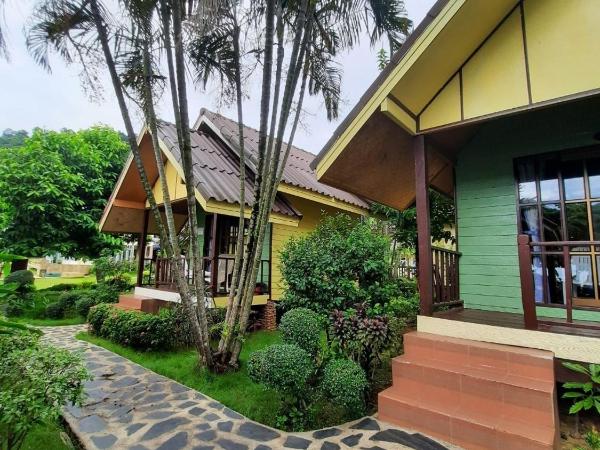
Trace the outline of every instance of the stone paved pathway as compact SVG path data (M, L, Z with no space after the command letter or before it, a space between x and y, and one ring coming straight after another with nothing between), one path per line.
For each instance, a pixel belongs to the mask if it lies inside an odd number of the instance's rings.
M77 332L85 329L85 325L43 328L45 340L55 345L82 352L87 366L95 378L86 383L87 400L81 408L70 406L65 408L65 418L75 434L87 449L129 449L133 450L156 449L163 450L184 449L207 450L211 449L236 450L302 449L335 450L345 448L368 449L407 449L442 450L453 447L441 444L420 434L398 429L370 417L336 427L306 433L287 433L261 425L246 418L205 395L146 369L108 350L74 338Z

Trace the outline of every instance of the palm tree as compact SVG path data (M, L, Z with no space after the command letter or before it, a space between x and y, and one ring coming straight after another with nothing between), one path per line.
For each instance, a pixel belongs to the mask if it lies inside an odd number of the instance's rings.
M238 246L235 258L242 260L241 269L230 295L225 328L219 347L220 357L230 365L236 366L249 315L256 276L260 260L260 251L271 210L299 121L303 100L308 89L309 95L319 95L323 97L329 119L337 118L340 93L341 73L334 60L339 51L353 48L366 33L372 45L385 36L398 47L409 32L411 23L406 17L402 0L381 1L377 0L298 0L292 1L267 0L253 3L247 8L244 34L250 34L252 25L257 28L256 34L262 37L260 47L247 53L262 55L262 75L258 159L254 182L255 197L248 227L248 241L244 247ZM193 42L190 58L199 79L205 82L207 75L206 62L226 60L220 55L227 54L218 44L228 47L238 62L245 57L239 51L239 32L234 34L235 27L220 25L220 33L229 30L229 37L207 42L207 34ZM288 147L282 148L285 132L289 129ZM240 100L237 105L240 125L242 104ZM237 100L241 98L241 88L236 84ZM240 127L240 141L243 141L243 129ZM282 76L285 65L288 73ZM274 59L273 48L278 49Z

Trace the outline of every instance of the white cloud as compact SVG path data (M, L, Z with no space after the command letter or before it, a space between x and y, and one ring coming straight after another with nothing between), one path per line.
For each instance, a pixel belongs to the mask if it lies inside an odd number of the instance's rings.
M23 27L34 0L13 1L9 0L6 5L5 17L11 58L10 62L0 61L0 131L6 128L30 130L34 127L81 129L97 123L104 123L123 130L122 120L107 75L102 78L105 96L104 102L92 103L83 91L76 66L67 67L57 58L53 58L52 74L48 73L34 63L25 46L23 34ZM329 138L339 123L356 103L378 74L376 55L378 48L372 49L366 43L339 58L344 72L342 91L343 102L338 121L328 122L321 102L315 98L308 99L304 104L306 112L303 118L303 125L296 134L295 144L316 154ZM215 89L203 93L190 87L189 98L191 120L195 119L196 113L202 106L215 110L219 94ZM418 25L435 0L405 0L406 8L411 19ZM251 93L251 98L246 101L244 121L251 126L258 127L258 96ZM167 120L173 120L170 108L164 103L159 108L159 115ZM233 107L220 111L233 118L238 115ZM139 127L141 122L138 116L135 123Z

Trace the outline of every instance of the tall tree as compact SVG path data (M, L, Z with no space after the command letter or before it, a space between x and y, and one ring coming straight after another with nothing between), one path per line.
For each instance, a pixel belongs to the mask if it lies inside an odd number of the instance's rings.
M405 16L402 1L330 0L299 0L291 2L274 0L253 3L242 15L243 33L231 33L228 39L220 39L225 46L229 45L236 60L247 61L248 55L259 55L262 63L259 137L256 170L253 179L254 198L248 225L248 238L245 246L239 246L236 255L242 262L230 295L225 328L219 347L219 357L223 363L236 366L249 316L256 276L260 262L260 253L272 207L297 127L305 93L323 95L328 118L337 118L340 91L341 73L334 59L340 51L351 48L359 42L361 37L367 34L372 44L385 35L401 43L411 24ZM221 56L226 53L207 44L208 32L193 43L191 58L199 79L206 80L206 61L227 60ZM240 54L239 37L253 34L259 38L258 48L252 48ZM220 15L221 22L215 25L215 30L237 30L232 24L232 15ZM236 2L232 2L225 9L232 10ZM288 146L282 146L287 134ZM244 106L238 101L238 112ZM240 142L244 132L240 129ZM233 89L239 93L237 84Z
M120 172L127 153L127 148L116 131L106 127L94 127L76 132L65 130L58 132L36 129L31 138L26 139L23 146L0 152L0 190L3 194L0 204L0 247L12 252L32 256L41 256L59 252L66 256L87 257L97 257L103 249L120 248L120 240L98 232L97 223Z

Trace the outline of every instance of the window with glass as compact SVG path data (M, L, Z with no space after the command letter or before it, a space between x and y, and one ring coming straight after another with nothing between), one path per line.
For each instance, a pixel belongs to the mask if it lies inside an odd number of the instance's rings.
M518 211L519 233L529 235L532 242L548 242L569 241L579 243L570 247L570 262L572 281L572 298L575 306L600 306L599 288L600 274L600 149L591 148L579 151L516 159L515 164L519 207ZM565 303L565 264L562 247L543 247L534 245L532 249L532 263L536 302L561 305Z

